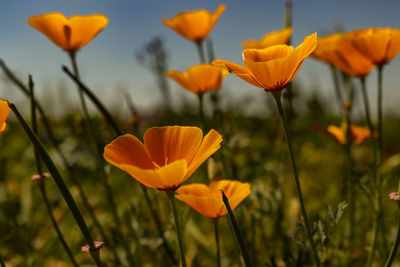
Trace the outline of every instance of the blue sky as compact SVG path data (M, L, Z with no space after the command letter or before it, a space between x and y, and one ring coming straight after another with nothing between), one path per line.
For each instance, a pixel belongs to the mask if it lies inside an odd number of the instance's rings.
M170 56L170 69L183 70L199 62L194 45L160 23L160 18L170 18L180 11L204 8L214 11L219 3L225 3L227 7L211 35L217 57L235 62L241 63L241 41L250 38L260 38L264 33L280 29L283 25L284 0L231 0L223 2L212 1L172 0L159 1L153 0L144 1L122 0L115 1L105 0L72 0L68 1L54 0L2 0L0 12L0 57L23 77L29 73L33 74L38 90L44 88L57 90L58 85L64 82L71 88L71 96L76 97L73 85L61 71L61 64L69 64L67 55L40 33L29 26L26 22L27 18L34 15L58 11L67 15L104 13L111 22L96 38L79 52L78 59L84 80L107 102L118 102L118 97L121 89L128 89L140 107L148 107L161 100L151 73L136 62L134 53L155 36L163 36ZM400 9L400 1L396 0L334 0L293 0L293 18L294 32L292 41L295 46L307 35L317 31L320 36L327 33L336 25L342 25L347 30L376 26L387 26L400 28L398 13ZM296 78L304 83L309 93L313 90L320 90L329 96L333 94L328 68L320 63L309 58L304 64L302 70ZM396 98L400 96L395 84L400 84L400 59L396 58L387 69L385 76L385 100L388 108L395 111ZM230 95L239 99L244 95L251 94L258 100L263 91L250 86L233 76L229 76L225 81L225 91ZM176 94L192 99L191 95L180 89L172 80L170 84ZM0 91L2 98L13 98L20 94L10 94L10 90L5 90L4 83ZM372 100L375 92L375 73L369 80Z

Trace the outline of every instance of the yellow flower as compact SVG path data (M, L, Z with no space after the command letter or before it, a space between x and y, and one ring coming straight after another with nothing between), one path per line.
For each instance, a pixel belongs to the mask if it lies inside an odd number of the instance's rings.
M218 218L227 214L227 210L223 202L221 190L222 190L228 199L232 210L238 206L251 192L249 183L242 183L237 181L221 180L212 182L207 186L203 184L193 184L180 187L177 192L176 198L184 202L203 215L209 218Z
M8 102L4 100L0 100L0 135L2 134L6 127L6 120L8 116L11 111L11 110L8 105Z
M30 17L28 20L29 25L42 33L58 46L63 49L70 52L76 51L88 43L101 31L108 25L108 18L103 15L77 15L67 18L62 13L48 13L46 14Z
M365 140L371 137L371 133L369 129L367 128L354 125L351 125L350 129L351 133L351 139L352 137L351 143L355 145L360 144ZM342 145L346 145L347 141L346 134L346 126L344 123L340 126L342 127L336 127L338 126L331 125L326 128L326 132L336 141L340 144Z
M200 42L207 37L214 27L220 16L222 15L226 8L225 4L220 4L215 12L213 13L205 9L201 9L193 11L188 11L182 12L176 15L171 19L162 19L161 22L165 25L169 27L183 37L191 41L196 42Z
M104 157L108 162L125 171L138 181L146 186L161 190L170 191L175 190L194 173L199 166L209 157L220 148L220 143L222 139L221 135L213 129L203 138L203 133L201 129L196 127L166 126L168 127L155 127L147 130L144 136L144 143L140 142L136 137L128 134L121 136L117 138L105 147Z
M173 79L184 88L196 94L202 94L214 90L218 90L221 88L223 79L228 73L227 71L219 67L209 64L201 64L190 67L186 72L182 72L175 70L166 72L165 75Z
M223 66L231 73L235 74L240 78L253 85L262 88L266 91L279 91L285 88L291 80L295 77L301 66L305 58L312 53L316 46L317 40L317 33L312 34L312 35L305 37L304 41L294 49L292 46L284 45L277 45L263 49L247 49L243 50L243 62L246 68L234 63L219 59L213 61L212 64Z
M244 41L242 44L243 47L247 49L252 48L261 49L280 44L287 44L294 30L290 27L287 28L285 28L278 31L267 33L259 40L252 39Z
M349 33L351 35L351 39L354 45L364 56L368 58L374 63L378 65L384 64L388 62L394 58L400 51L400 30L391 28L370 28L368 29L363 29L354 31Z
M311 56L312 57L321 61L328 62L326 63L333 64L331 61L332 53L332 52L336 46L337 42L344 35L341 33L336 33L328 35L318 38L317 45Z

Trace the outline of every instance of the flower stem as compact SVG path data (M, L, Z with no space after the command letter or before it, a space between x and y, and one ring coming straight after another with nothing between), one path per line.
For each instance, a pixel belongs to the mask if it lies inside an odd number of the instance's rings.
M74 257L59 228L56 220L53 215L51 206L47 196L45 185L45 177L42 175L43 173L40 160L40 156L38 151L34 146L34 155L36 164L36 168L38 173L41 177L38 181L40 190L43 198L51 220L60 241L71 261L73 265L77 267L78 265L74 258ZM34 99L34 85L31 74L29 77L29 87L30 91L31 109L31 119L33 132L37 135L38 133L36 110L36 103Z
M301 209L308 238L312 249L312 253L314 254L315 261L317 266L320 266L320 262L319 258L318 253L315 246L309 222L303 200L302 193L298 177L297 168L292 148L291 143L290 137L288 132L287 125L280 98L281 94L281 91L271 92L276 102L281 121L286 139L287 146L289 151L291 164L292 164L292 168L295 181L296 189Z
M221 189L222 197L223 201L226 208L230 219L231 225L234 231L236 239L239 245L242 255L243 259L245 263L246 267L251 267L253 266L248 255L242 236L240 232L239 227L233 213L229 203L229 201L224 192Z
M88 228L78 208L62 178L58 170L51 159L38 138L31 129L26 122L16 107L13 103L8 103L9 107L14 113L24 130L43 160L62 194L74 218L91 249L95 249L95 245L92 238ZM90 253L90 254L98 266L101 266L100 261L99 251Z
M331 64L330 66L332 78L333 80L335 92L339 108L339 111L341 114L342 108L343 99L339 82L337 70L335 66Z
M197 44L196 45L199 56L200 62L202 64L206 63L205 53L204 52L203 45L203 41L199 41L195 43Z
M219 235L218 226L218 218L214 219L213 218L214 231L215 235L216 249L216 253L217 267L221 267L220 249Z
M200 125L203 130L205 130L206 125L204 113L204 100L203 102L204 95L205 94L201 93L199 95L198 93L199 105L199 115Z
M396 238L394 242L389 255L384 266L385 267L389 267L391 266L393 261L395 258L398 247L400 243L400 206L399 201L396 200L398 207L398 222L397 229Z
M184 253L183 240L180 226L179 219L175 203L175 198L174 196L175 192L173 191L167 191L167 194L170 200L171 208L173 213L175 224L177 239L179 250L181 261L182 267L186 267L186 262Z

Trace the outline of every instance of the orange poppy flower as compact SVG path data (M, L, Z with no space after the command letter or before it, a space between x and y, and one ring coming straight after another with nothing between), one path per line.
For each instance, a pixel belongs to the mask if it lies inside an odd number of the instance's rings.
M267 33L259 40L252 39L244 41L242 44L243 47L247 49L252 48L261 49L280 44L287 44L293 32L293 28L289 27L285 28L278 31Z
M0 135L2 134L5 129L6 125L6 120L8 116L11 111L11 110L8 105L8 102L4 100L0 100Z
M323 61L330 64L333 64L331 60L332 56L332 52L336 46L337 41L343 37L343 33L336 33L328 35L318 38L317 45L311 56L312 57L318 60Z
M108 162L130 174L134 178L144 185L149 187L167 191L175 190L194 173L197 168L209 157L220 148L220 143L222 139L221 135L213 129L203 138L203 133L201 129L196 127L166 126L168 127L155 127L147 130L144 136L144 143L140 142L136 137L128 134L118 137L105 147L104 157Z
M297 74L305 58L312 53L316 46L317 40L317 33L312 34L312 35L305 37L304 41L294 49L292 46L284 45L277 45L263 49L247 49L243 50L243 62L246 68L234 63L219 59L212 61L213 64L222 66L232 73L236 75L240 78L253 85L262 88L266 91L279 91L285 88L288 84Z
M360 144L365 140L371 137L371 133L369 129L367 128L354 125L351 125L350 129L352 137L352 141L351 143L355 145ZM326 132L336 141L340 144L345 146L347 142L346 137L346 127L344 123L343 123L341 127L336 127L338 126L331 125L326 128Z
M214 90L218 90L221 88L223 79L228 73L227 71L219 67L209 64L200 64L191 67L185 72L176 71L176 70L166 72L165 75L173 79L184 88L192 92L198 94L202 94Z
M187 11L179 13L171 19L162 19L161 22L170 28L183 37L191 41L196 42L200 42L207 37L214 27L220 16L222 15L226 8L225 4L220 4L214 13L212 13L205 9L200 9L193 11Z
M193 184L180 187L177 192L176 198L184 202L203 215L209 218L220 218L228 213L223 201L221 189L227 197L232 210L240 204L251 192L249 183L244 183L236 181L224 180L211 182L208 186L201 184Z
M86 45L88 43L101 31L108 25L108 18L103 15L77 15L67 18L62 13L49 13L31 17L28 20L29 25L42 33L51 40L54 44L67 51L75 51Z
M370 59L374 63L378 65L384 64L388 62L396 56L400 51L400 30L391 28L370 28L368 29L363 29L354 31L349 33L354 46L366 57Z

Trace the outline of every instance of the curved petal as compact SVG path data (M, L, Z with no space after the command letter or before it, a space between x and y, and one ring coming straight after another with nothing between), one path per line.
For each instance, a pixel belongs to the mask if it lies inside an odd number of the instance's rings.
M206 185L202 184L188 184L190 185L185 185L180 187L176 192L180 195L186 195L205 196L211 196L210 190L209 189Z
M264 62L276 59L284 58L288 56L289 54L293 52L294 48L290 46L283 44L279 44L281 45L277 45L263 49L247 49L243 50L243 59L248 61L259 62Z
M387 47L386 62L387 62L391 60L399 54L400 50L400 30L398 29L392 29L392 31L390 43L388 49Z
M189 68L186 73L190 81L195 85L196 89L196 93L204 93L213 90L219 90L222 85L222 81L228 72L226 70L214 65L208 64L201 64Z
M34 16L31 17L27 20L28 24L45 35L47 37L55 44L63 49L67 50L68 46L64 30L64 26L67 22L67 18L62 14L57 12L55 13L50 13L42 15Z
M251 39L243 42L242 45L245 48L254 48L261 49L276 45L282 44L286 44L290 38L292 34L293 30L293 28L289 27L278 31L272 32L266 34L259 40Z
M184 88L192 92L196 93L196 89L193 85L193 84L189 79L187 74L176 70L172 70L165 73L165 75L171 78L172 79Z
M5 129L6 125L6 120L8 116L11 111L11 110L8 105L8 102L3 100L0 100L0 136Z
M214 198L205 196L204 197L200 196L190 195L176 195L175 197L180 200L184 202L201 214L206 217L211 218L216 218L221 217L223 212L220 212L223 210L224 206L223 201L219 199Z
M327 131L338 143L343 145L346 144L346 140L344 135L343 134L343 129L339 127L332 125L331 125L327 127Z
M371 137L371 133L369 129L368 128L352 125L351 127L351 131L353 138L352 144L361 144L364 140L369 138Z
M177 160L185 159L188 164L191 162L202 141L203 134L201 129L197 127L166 126L168 127L155 127L146 131L144 137L144 147L151 160L158 164L160 167Z
M205 136L201 142L201 143L194 155L193 159L192 160L188 162L188 168L186 176L189 177L196 171L198 167L214 153L220 148L220 144L223 140L221 135L216 131L212 128L209 133Z
M185 159L181 160L178 160L162 167L157 169L143 169L130 165L121 164L115 166L125 171L138 181L146 186L159 189L160 190L167 190L165 191L176 190L186 179L186 168L187 164Z
M245 68L239 65L225 60L219 59L212 61L213 66L214 65L215 65L223 67L230 73L234 74L245 81L255 86L263 88L263 86L255 80Z
M114 165L120 165L122 164L127 165L131 165L135 166L139 168L148 169L155 169L151 161L147 155L143 145L137 138L129 134L126 134L115 139L109 144L105 146L104 154L104 158L110 163Z

